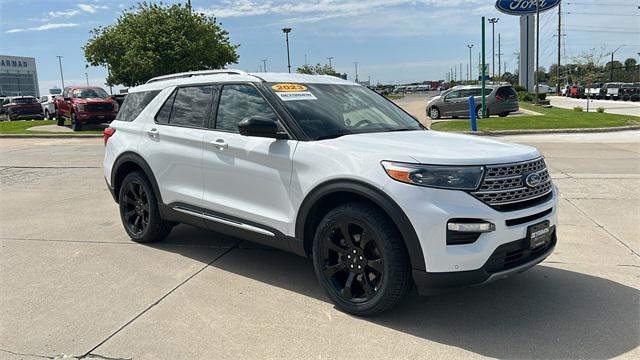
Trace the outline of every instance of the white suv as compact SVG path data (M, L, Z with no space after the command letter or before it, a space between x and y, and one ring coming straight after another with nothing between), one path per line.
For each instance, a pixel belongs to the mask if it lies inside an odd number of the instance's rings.
M375 315L397 304L415 283L420 294L430 294L451 288L484 283L526 270L545 259L555 249L557 193L542 157L535 148L483 138L430 131L390 101L363 86L334 77L271 73L249 74L235 69L176 74L156 78L130 90L116 120L105 131L104 175L119 208L125 230L135 242L161 241L177 223L191 224L313 258L316 275L329 296L341 310L360 315Z

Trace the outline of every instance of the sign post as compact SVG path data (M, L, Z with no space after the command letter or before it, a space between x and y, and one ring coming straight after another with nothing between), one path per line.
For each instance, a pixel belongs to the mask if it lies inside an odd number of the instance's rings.
M471 129L473 132L477 131L477 127L475 105L475 100L473 96L469 96L469 107L470 115Z
M487 114L486 113L486 100L485 96L486 86L486 81L485 66L486 68L485 59L485 18L483 15L482 20L482 32L481 30L482 36L482 72L481 81L482 89L481 87L482 105L482 118L486 118ZM473 112L475 112L475 108L474 110Z

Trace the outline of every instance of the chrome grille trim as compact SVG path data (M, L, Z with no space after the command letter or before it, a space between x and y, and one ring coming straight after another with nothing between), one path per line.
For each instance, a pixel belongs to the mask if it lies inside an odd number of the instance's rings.
M545 163L543 158L538 158L528 161L514 163L491 165L486 166L485 175L477 191L471 192L471 194L488 205L493 206L512 204L532 200L547 195L553 191L553 185ZM524 177L534 172L539 175L541 179L540 184L534 187L527 187L524 181Z

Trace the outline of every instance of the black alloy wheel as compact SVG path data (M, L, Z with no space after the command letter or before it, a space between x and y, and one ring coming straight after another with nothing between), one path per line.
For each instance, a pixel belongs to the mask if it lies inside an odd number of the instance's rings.
M330 211L322 220L318 226L313 245L313 258L316 275L329 296L340 310L353 314L363 316L377 315L396 305L408 291L411 285L410 264L404 243L395 226L386 214L377 208L365 203L350 203L338 207Z
M144 174L140 172L136 171L127 175L120 186L118 200L121 218L125 230L131 239L137 242L144 243L154 242L164 239L170 232L174 224L163 220L160 215L157 199L152 187Z

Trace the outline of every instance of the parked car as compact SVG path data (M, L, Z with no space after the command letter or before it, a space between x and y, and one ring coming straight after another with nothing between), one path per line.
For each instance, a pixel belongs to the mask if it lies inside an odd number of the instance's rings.
M570 94L571 85L567 85L561 88L561 96L563 96L568 97Z
M55 95L49 94L48 95L44 95L40 97L40 103L44 112L44 118L48 120L53 119L55 116L55 108L54 99L59 95Z
M0 111L0 116L9 121L17 120L38 119L43 119L44 116L42 107L34 96L12 96L4 99Z
M540 93L553 94L556 92L556 88L548 85L543 84L539 84L538 87L538 92Z
M176 74L155 78L140 86L131 88L120 112L105 133L104 177L119 208L124 230L132 240L145 243L163 240L177 223L186 223L311 257L318 281L339 309L357 315L377 315L397 305L414 284L422 295L457 287L485 283L514 275L536 265L552 253L557 241L557 193L541 153L532 147L479 137L430 131L390 101L357 84L331 76L266 73L253 74L229 69Z
M625 83L620 87L619 92L619 98L624 101L637 101L640 96L640 83Z
M586 88L584 93L583 98L598 99L600 98L601 94L601 89L603 85L603 83L592 83L594 84L589 84Z
M605 99L618 100L619 90L623 83L617 82L612 82L610 83L605 83L601 89L601 99Z
M72 129L75 131L81 130L84 124L95 123L103 123L112 121L115 117L118 110L118 103L108 95L104 89L97 87L85 87L66 87L61 95L54 100L57 122L59 126L64 125L65 118L71 120Z
M578 86L573 86L571 90L571 97L574 98L580 99L581 97L582 99L585 94L585 87L581 85L576 85Z
M469 97L474 96L476 105L475 109L477 118L482 118L481 93L481 87L477 85L467 85L465 86L457 86L447 91L441 95L431 98L427 104L426 110L428 116L432 119L438 119L444 116L469 116ZM501 117L507 117L511 112L515 112L519 110L519 106L517 94L514 88L510 85L490 85L485 88L486 94L486 104L488 115L498 115Z

